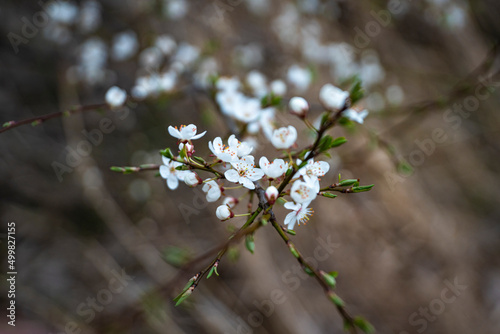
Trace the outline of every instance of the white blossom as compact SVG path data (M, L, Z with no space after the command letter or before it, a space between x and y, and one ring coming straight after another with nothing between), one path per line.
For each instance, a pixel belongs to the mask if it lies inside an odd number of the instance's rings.
M162 156L162 158L164 165L160 166L159 171L162 178L166 179L167 185L171 190L175 190L178 186L179 180L183 181L187 171L180 171L175 168L184 165L179 162L172 160Z
M296 65L292 65L289 69L287 73L287 80L295 87L297 91L302 92L306 90L309 86L311 82L312 78L311 73L309 70Z
M230 196L226 197L225 197L222 203L222 204L227 205L230 209L235 207L238 203L239 202L237 198Z
M284 81L280 80L273 80L270 85L270 89L273 94L277 96L283 96L286 94L287 88L287 87Z
M245 123L249 123L257 120L260 114L261 108L261 101L256 98L244 98L241 102L233 111L233 117L238 120Z
M366 109L360 112L355 111L357 110L351 109L347 109L349 110L344 111L342 115L347 118L360 124L363 124L364 120L369 113Z
M300 204L304 203L308 203L315 199L319 190L319 184L318 180L311 180L307 179L309 180L303 181L299 180L294 182L290 191L290 195L295 202Z
M295 96L297 97L292 97L289 102L289 108L292 113L298 116L303 117L306 115L309 110L309 105L307 101L304 98Z
M246 79L247 83L250 87L251 88L254 95L260 98L266 95L268 91L267 86L266 77L261 73L255 70L248 72Z
M253 146L246 142L245 141L241 142L238 140L234 134L233 134L229 137L228 141L229 147L236 152L237 156L241 158L242 157L249 155L252 151L253 150Z
M276 187L272 186L271 186L267 188L265 192L265 196L269 204L272 205L275 203L279 195L278 189Z
M221 190L219 185L213 180L206 182L205 183L202 188L202 191L206 193L206 198L208 202L214 202L218 200L221 196Z
M330 167L328 163L324 161L318 161L314 162L314 159L309 159L306 165L301 168L296 174L295 177L300 175L300 176L304 177L305 181L308 178L314 179L324 175L328 172ZM297 159L297 165L299 165L303 162L299 159Z
M253 157L249 156L243 158L236 162L231 162L231 164L234 169L227 170L224 175L228 181L235 183L240 183L245 187L249 189L255 189L254 181L258 181L264 176L264 172L259 168L255 168L253 164Z
M118 87L117 86L113 86L106 92L105 99L108 105L114 108L120 107L125 103L127 96L126 92Z
M288 169L288 163L283 160L284 159L276 159L272 162L271 162L264 156L260 158L259 162L259 166L267 176L271 179L275 179L283 175Z
M197 128L194 124L190 124L186 126L185 125L181 125L179 129L177 127L169 126L168 129L169 134L175 138L179 139L181 141L188 141L198 139L205 135L206 131L202 132L204 133L197 134Z
M213 144L210 140L208 144L209 148L216 157L224 162L238 161L238 156L235 148L234 147L232 148L223 144L221 137L216 137L213 142Z
M346 100L349 96L349 92L341 90L341 89L334 86L330 84L325 84L321 89L319 94L319 98L322 103L327 109L336 110L342 109L344 107Z
M284 127L274 130L273 134L271 138L271 142L274 147L278 149L287 149L291 147L295 142L297 138L297 133L296 129L292 126L287 126L289 127Z
M313 214L313 210L307 207L310 203L295 204L297 203L288 202L284 204L285 208L293 211L286 216L284 222L288 229L293 230L295 223L301 224L306 222L309 220L309 216Z
M216 217L223 221L231 218L234 217L234 214L227 205L220 205L216 210Z
M216 88L221 91L230 92L236 92L240 87L240 80L236 77L219 77L216 82Z
M112 58L118 61L121 61L129 59L136 54L139 46L136 33L130 30L118 34L113 38L112 53Z
M201 179L196 173L187 171L187 172L184 176L184 181L186 184L187 185L191 187L194 187L202 183L202 181Z

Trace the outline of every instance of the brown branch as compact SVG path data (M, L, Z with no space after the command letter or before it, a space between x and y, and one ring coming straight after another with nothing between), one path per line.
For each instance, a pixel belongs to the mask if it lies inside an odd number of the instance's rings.
M67 110L30 118L19 121L8 121L4 123L2 128L0 128L0 133L5 132L14 128L27 124L38 125L46 121L51 119L69 115L81 112L91 111L101 109L108 109L110 108L105 102L100 104L96 104L83 106L76 106L71 109Z

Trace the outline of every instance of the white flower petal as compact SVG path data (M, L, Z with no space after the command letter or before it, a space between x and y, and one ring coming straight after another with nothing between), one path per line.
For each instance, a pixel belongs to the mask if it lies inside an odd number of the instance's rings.
M239 181L239 174L236 170L232 169L228 170L224 173L224 174L227 180L231 182L236 183Z
M181 134L178 129L174 128L173 126L169 126L168 129L169 134L173 137L179 139L181 139Z

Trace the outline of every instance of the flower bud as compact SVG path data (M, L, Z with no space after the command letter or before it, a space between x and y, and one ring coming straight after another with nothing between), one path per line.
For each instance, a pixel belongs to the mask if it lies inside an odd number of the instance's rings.
M276 187L272 186L271 186L266 189L265 194L267 200L270 205L273 205L276 201L279 195L279 193Z
M192 172L189 172L185 174L184 179L185 184L191 187L194 187L200 184L202 184L203 181L202 180L196 173Z
M125 91L116 86L112 86L106 93L105 98L106 102L110 107L114 108L121 107L125 102L127 98L127 95Z
M304 118L309 110L309 105L307 101L304 98L300 97L293 97L289 102L289 108L291 113L298 116L302 118Z
M194 145L190 143L189 142L184 144L184 143L181 142L179 145L179 151L182 151L184 149L186 150L186 154L187 156L191 156L193 155L195 151L194 149Z
M216 210L216 216L222 221L224 221L233 217L234 217L234 213L230 210L229 206L225 205L220 205Z
M234 208L238 203L239 202L237 198L229 196L223 200L223 205L227 205L230 208Z

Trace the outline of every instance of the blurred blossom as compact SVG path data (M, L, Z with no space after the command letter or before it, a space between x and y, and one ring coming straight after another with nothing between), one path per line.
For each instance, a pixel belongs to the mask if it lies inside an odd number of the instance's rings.
M446 20L450 28L463 28L466 24L466 14L465 10L461 7L457 5L453 4L448 7L446 11Z
M376 92L374 92L369 94L366 98L366 102L367 108L373 111L378 111L382 110L385 106L385 102L383 97L380 93Z
M44 28L43 33L44 37L49 40L58 44L61 45L67 44L71 39L71 33L69 29L65 26L52 21Z
M184 65L185 66L189 66L197 60L200 54L200 52L199 48L188 43L183 42L179 46L176 53L173 58L173 62L178 62Z
M295 87L297 91L302 92L306 90L309 86L312 80L312 76L310 70L306 68L303 68L297 65L293 65L288 69L287 76L287 80Z
M247 74L246 81L255 96L260 98L266 95L268 91L267 86L267 79L261 72L254 70Z
M164 15L168 18L174 20L182 19L187 13L188 11L188 2L185 0L164 0Z
M263 52L261 46L256 43L251 43L251 44L239 46L236 47L233 52L234 61L238 64L246 68L252 68L257 67L261 65L263 61Z
M395 105L399 105L403 102L404 98L404 92L400 86L398 85L392 85L387 88L386 93L386 98L389 103Z
M376 84L381 82L385 77L385 72L379 62L379 59L375 51L369 50L371 51L365 51L362 56L361 63L359 70L360 71L359 76L362 82L364 87L368 89L372 86Z
M136 33L130 30L118 34L113 38L112 49L112 55L113 59L117 61L121 61L129 59L135 55L139 47L139 43L138 42Z
M286 44L292 46L297 46L299 42L298 28L300 25L299 14L295 6L291 4L287 4L284 8L280 14L273 20L272 28L279 38L283 44Z
M141 66L147 70L153 71L157 70L160 66L162 61L163 61L163 55L159 48L153 46L145 49L140 53L139 58L139 62Z
M86 1L82 4L80 12L79 23L79 27L82 32L87 33L95 31L99 27L101 23L101 6L97 1L91 0L90 1Z
M65 2L59 1L57 2L51 2L47 7L47 11L51 19L58 23L69 25L75 22L78 14L78 7L74 4L70 2Z
M194 77L195 83L198 86L204 88L208 88L211 82L211 77L217 75L218 70L218 66L217 62L215 58L210 57L204 59L201 63Z
M103 81L105 77L105 68L108 54L106 45L99 37L93 37L84 42L80 47L80 60L78 68L79 75L82 80L86 81L90 84L94 84Z
M246 0L245 3L246 4L248 9L254 14L258 16L262 16L267 14L269 12L270 6L270 0Z
M161 35L156 38L155 45L164 55L171 55L174 51L177 45L176 41L170 36L168 35Z
M275 95L278 96L283 96L286 94L287 88L286 83L283 81L278 79L271 82L270 87L271 92Z

